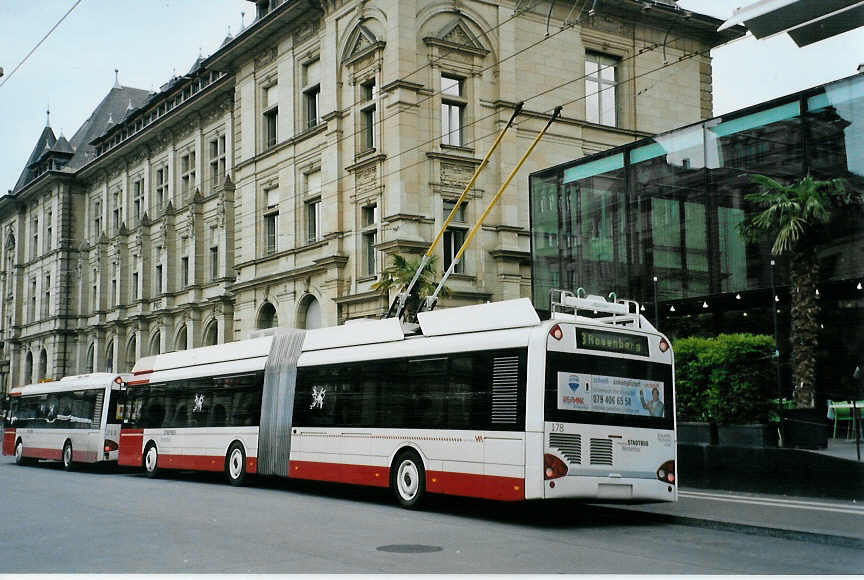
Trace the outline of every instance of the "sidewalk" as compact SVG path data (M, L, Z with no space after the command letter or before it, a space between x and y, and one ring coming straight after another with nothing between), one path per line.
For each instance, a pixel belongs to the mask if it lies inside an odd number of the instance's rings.
M731 530L739 532L776 536L820 543L836 544L864 549L864 504L851 500L847 501L687 488L682 488L677 504L653 504L630 506L615 505L614 508L650 513L676 523Z

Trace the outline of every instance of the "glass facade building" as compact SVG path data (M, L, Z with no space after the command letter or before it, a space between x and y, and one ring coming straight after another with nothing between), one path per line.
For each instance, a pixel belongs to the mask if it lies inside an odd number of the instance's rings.
M864 192L864 75L860 74L532 174L530 178L532 293L536 308L548 309L550 288L584 289L591 294L615 294L641 302L647 316L670 336L715 335L724 332L774 333L771 309L776 308L781 363L788 359L789 300L788 261L778 257L773 267L769 242L749 243L739 234L739 225L754 209L744 196L759 189L750 176L760 173L787 184L809 173L815 179L844 178L847 190ZM819 392L824 399L847 389L851 383L851 373L864 355L864 212L858 207L835 214L819 246L821 320L824 331L820 341ZM788 369L783 365L786 395L790 391Z

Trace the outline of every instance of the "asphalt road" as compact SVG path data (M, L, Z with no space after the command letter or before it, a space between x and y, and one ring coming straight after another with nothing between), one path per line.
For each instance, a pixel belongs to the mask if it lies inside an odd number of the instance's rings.
M734 573L861 573L864 569L864 550L853 548L658 521L653 513L581 505L573 502L507 504L435 496L423 512L399 509L382 490L281 480L259 480L247 488L232 488L211 474L174 473L154 481L136 473L89 469L67 473L54 464L18 468L7 456L0 460L0 573L47 572L234 573L268 572L273 573L329 572L344 573L510 573L514 572L663 574Z

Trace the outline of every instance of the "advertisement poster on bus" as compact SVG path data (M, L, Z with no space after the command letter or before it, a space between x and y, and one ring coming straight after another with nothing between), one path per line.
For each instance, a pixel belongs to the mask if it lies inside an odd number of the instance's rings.
M558 399L557 404L559 410L585 411L661 417L665 415L664 392L664 382L656 381L577 373L557 372Z

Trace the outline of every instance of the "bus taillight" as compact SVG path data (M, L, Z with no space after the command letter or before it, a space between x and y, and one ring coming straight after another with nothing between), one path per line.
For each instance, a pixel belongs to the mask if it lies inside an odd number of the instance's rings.
M664 353L668 350L670 346L668 342L665 338L661 338L659 342L659 350Z
M568 467L562 460L555 456L550 454L544 454L544 479L548 480L555 479L566 476L568 471Z
M561 328L557 323L549 330L549 335L555 339L560 341L563 337L563 332Z
M104 442L104 451L107 452L114 451L118 450L118 443L112 440L107 440L107 438Z
M675 484L675 460L670 460L663 463L657 471L657 476L659 480L672 484Z

